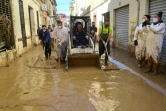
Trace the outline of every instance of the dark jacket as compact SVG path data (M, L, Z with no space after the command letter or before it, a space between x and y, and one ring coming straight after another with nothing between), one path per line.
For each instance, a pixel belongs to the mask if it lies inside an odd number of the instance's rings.
M46 30L44 33L43 30L40 30L39 37L39 39L43 41L44 43L48 43L49 42L51 38L49 30Z
M87 39L85 38L86 36L86 32L84 30L80 32L77 30L76 30L73 35L79 40L83 39Z

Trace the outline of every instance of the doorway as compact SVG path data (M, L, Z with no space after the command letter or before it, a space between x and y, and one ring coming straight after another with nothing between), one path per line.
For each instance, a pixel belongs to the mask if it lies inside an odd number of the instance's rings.
M20 17L21 29L23 41L23 47L27 47L27 39L26 35L25 22L24 13L23 4L23 0L19 0L19 5Z
M36 41L35 32L35 28L34 15L34 9L30 6L28 6L29 14L29 20L30 30L30 34L32 43L35 43Z
M103 15L103 22L106 20L110 20L110 12L107 12L101 15Z
M37 28L39 28L39 13L40 12L36 11L37 17Z

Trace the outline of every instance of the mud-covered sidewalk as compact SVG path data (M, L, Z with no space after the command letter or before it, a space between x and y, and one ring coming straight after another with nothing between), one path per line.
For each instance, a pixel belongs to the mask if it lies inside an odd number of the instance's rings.
M133 57L131 54L126 53L126 51L115 48L116 49L111 49L111 57L116 60L120 62L122 64L139 74L138 76L141 76L146 78L147 79L148 79L158 85L164 89L166 89L166 67L165 65L161 65L159 70L159 74L157 75L153 75L153 71L152 73L145 73L145 72L147 69L147 63L144 63L143 67L142 68L138 68L138 64L136 63L138 63L134 55Z
M165 111L166 107L166 98L164 90L164 84L157 84L148 76L146 76L150 78L146 78L150 81L151 85L147 83L147 81L133 72L129 69L123 66L120 62L125 62L125 61L116 62L113 60L117 65L121 65L121 70L116 70L106 71L104 72L94 67L73 68L69 68L69 71L67 72L63 69L58 69L57 67L58 63L54 59L46 61L45 62L43 52L41 46L38 46L26 53L21 57L12 62L9 67L0 68L0 111ZM160 86L160 89L152 86Z

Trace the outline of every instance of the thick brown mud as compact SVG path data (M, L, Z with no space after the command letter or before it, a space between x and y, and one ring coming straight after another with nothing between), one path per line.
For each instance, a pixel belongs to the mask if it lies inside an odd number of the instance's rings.
M161 64L159 71L159 74L157 75L153 75L153 72L149 73L144 73L147 69L147 63L144 62L143 66L142 68L138 68L138 63L135 57L136 56L130 56L132 55L128 54L122 50L116 49L112 49L111 52L112 52L111 55L115 60L117 60L126 66L133 70L137 72L141 75L148 79L154 83L158 85L164 89L166 89L166 74L164 74L166 70L165 71L162 69L166 69L164 65L163 67Z
M166 107L166 96L154 88L150 86L144 81L139 77L124 69L116 70L102 71L95 67L85 67L69 68L68 73L63 69L58 69L58 63L52 57L52 60L45 61L42 55L43 52L41 47L37 47L25 54L20 58L15 61L8 67L0 68L0 85L1 83L0 92L0 111L165 111Z

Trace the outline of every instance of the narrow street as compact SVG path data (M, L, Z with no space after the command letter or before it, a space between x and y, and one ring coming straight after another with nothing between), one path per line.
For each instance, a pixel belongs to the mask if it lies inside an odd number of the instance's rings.
M0 85L0 111L166 111L166 0L0 0Z
M54 59L46 61L44 59L44 55L41 46L37 46L21 56L11 63L9 67L0 68L0 85L1 83L0 92L0 111L166 111L166 94L164 88L165 88L164 84L159 83L159 81L157 79L161 77L156 77L157 82L153 81L155 77L145 76L150 82L154 84L149 84L143 79L137 75L132 73L127 69L121 68L120 70L102 71L93 67L83 68L69 68L69 71L67 72L63 69L57 69L57 64ZM159 85L161 89L154 88L155 84ZM118 51L115 56L118 57ZM125 62L121 60L120 62ZM162 87L164 89L161 91ZM129 63L128 64L133 65Z

